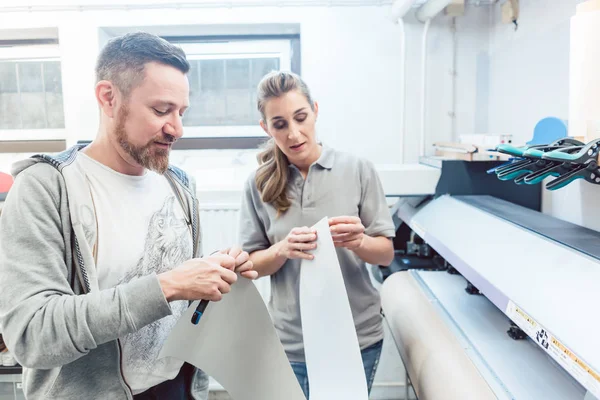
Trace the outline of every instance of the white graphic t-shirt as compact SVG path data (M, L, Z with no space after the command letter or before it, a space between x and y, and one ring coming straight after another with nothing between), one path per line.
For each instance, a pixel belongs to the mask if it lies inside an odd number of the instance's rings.
M142 176L130 176L119 173L79 152L77 161L86 173L90 184L98 222L98 243L97 266L100 289L111 288L149 274L165 272L192 258L192 235L184 216L184 212L166 178L149 170ZM124 378L136 395L160 383L173 378L178 374L183 362L172 358L157 359L158 354L171 329L187 308L187 301L176 301L170 303L173 314L160 320L156 321L121 339Z

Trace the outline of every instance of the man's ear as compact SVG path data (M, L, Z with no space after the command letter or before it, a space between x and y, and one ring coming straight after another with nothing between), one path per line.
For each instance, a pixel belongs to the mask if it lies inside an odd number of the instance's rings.
M113 118L115 113L116 108L116 104L117 90L111 81L103 80L97 83L95 89L95 93L98 104L103 113L109 117L109 118Z

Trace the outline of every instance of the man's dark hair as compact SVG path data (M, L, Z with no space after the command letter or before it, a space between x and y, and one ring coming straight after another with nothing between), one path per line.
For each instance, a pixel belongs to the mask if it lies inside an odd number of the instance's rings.
M189 71L190 65L182 49L155 35L143 32L136 32L127 34L111 39L102 50L98 58L96 66L96 82L103 80L111 81L121 92L127 98L132 89L138 86L143 81L145 64L153 62L174 67L186 75Z

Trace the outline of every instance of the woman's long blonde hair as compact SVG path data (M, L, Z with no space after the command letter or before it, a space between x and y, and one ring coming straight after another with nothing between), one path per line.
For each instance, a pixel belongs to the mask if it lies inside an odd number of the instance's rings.
M263 202L270 204L275 207L279 215L283 213L290 208L291 204L286 192L289 175L289 162L286 156L278 147L272 137L266 144L262 152L258 154L259 167L256 174L255 182ZM305 96L312 110L314 111L314 104L307 85L298 75L291 72L275 71L264 76L258 86L257 105L259 111L265 124L267 124L265 113L265 106L270 99L280 97L291 91L296 90Z

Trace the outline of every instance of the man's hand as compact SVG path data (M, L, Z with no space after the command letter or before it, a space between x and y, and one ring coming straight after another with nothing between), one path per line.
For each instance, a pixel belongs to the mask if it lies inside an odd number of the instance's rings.
M249 254L241 249L239 246L235 246L228 249L221 250L220 253L228 255L235 259L235 264L234 271L241 274L244 277L253 280L258 278L258 272L253 270L253 263L249 259Z
M228 293L231 289L231 285L236 282L237 276L234 270L236 263L236 259L226 254L218 253L208 257L199 259L190 259L172 270L157 275L167 301L184 300L197 300L204 299L212 301L218 301L222 299L222 295Z
M363 225L359 217L349 216L342 216L329 219L329 225L335 247L343 247L352 250L356 250L360 248L363 243L365 227Z

